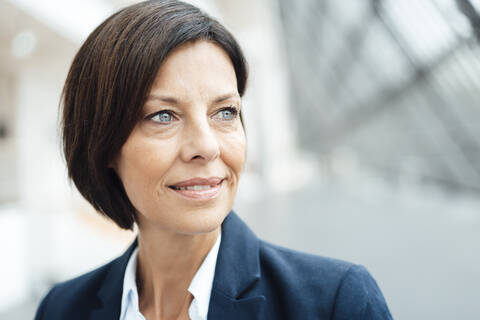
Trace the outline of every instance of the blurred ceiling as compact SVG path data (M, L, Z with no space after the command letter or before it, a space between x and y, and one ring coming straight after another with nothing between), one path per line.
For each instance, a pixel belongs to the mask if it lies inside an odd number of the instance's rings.
M462 0L441 0L413 1L377 0L348 2L331 0L294 2L286 0L279 0L292 85L292 111L302 129L299 133L302 147L324 156L334 155L338 150L347 150L350 157L393 180L411 179L440 185L451 190L466 190L480 192L480 93L480 50L478 42L480 31L480 20L476 1Z

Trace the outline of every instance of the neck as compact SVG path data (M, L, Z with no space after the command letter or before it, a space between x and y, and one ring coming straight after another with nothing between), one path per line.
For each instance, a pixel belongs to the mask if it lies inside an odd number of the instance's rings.
M138 240L139 250L137 272L137 283L140 301L140 309L144 315L150 314L156 319L164 319L175 318L179 315L188 312L188 308L193 298L188 290L191 281L208 253L214 244L220 232L220 228L206 234L187 235L170 232L163 230L144 230L140 229Z

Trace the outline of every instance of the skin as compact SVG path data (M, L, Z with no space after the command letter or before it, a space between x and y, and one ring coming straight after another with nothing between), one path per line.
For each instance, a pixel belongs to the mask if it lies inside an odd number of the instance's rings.
M233 205L241 172L245 161L245 136L239 116L241 101L237 88L236 75L231 61L222 48L212 42L201 40L182 45L173 50L160 67L147 102L143 108L144 117L135 127L120 151L113 166L117 172L130 200L137 211L139 253L137 275L141 312L148 319L188 319L188 309L193 298L187 289L193 277L216 240L219 233L221 224ZM213 177L224 178L218 195L212 199L191 199L180 195L168 186L196 177L204 178Z

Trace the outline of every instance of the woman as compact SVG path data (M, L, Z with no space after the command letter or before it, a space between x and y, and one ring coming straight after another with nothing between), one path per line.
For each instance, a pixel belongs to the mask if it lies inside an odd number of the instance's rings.
M86 40L73 61L63 92L63 142L69 175L82 195L100 212L126 230L138 225L138 238L122 256L98 269L72 280L56 285L43 300L37 311L36 319L278 319L391 319L383 297L374 280L363 267L336 260L304 254L275 246L259 240L232 210L245 157L245 137L241 115L241 98L244 94L247 77L246 63L240 48L231 34L215 20L191 5L175 0L143 2L126 8L107 19Z

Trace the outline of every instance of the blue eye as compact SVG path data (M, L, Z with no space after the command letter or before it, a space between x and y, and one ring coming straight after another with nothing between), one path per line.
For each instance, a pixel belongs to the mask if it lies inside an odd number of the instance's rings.
M173 119L173 117L171 113L167 111L160 111L149 118L156 122L165 123L171 122Z
M233 117L233 113L229 110L223 110L222 112L221 110L222 117L225 119L232 119Z
M221 110L217 113L217 115L220 119L221 120L231 120L235 119L238 113L237 109L233 107L228 107Z

